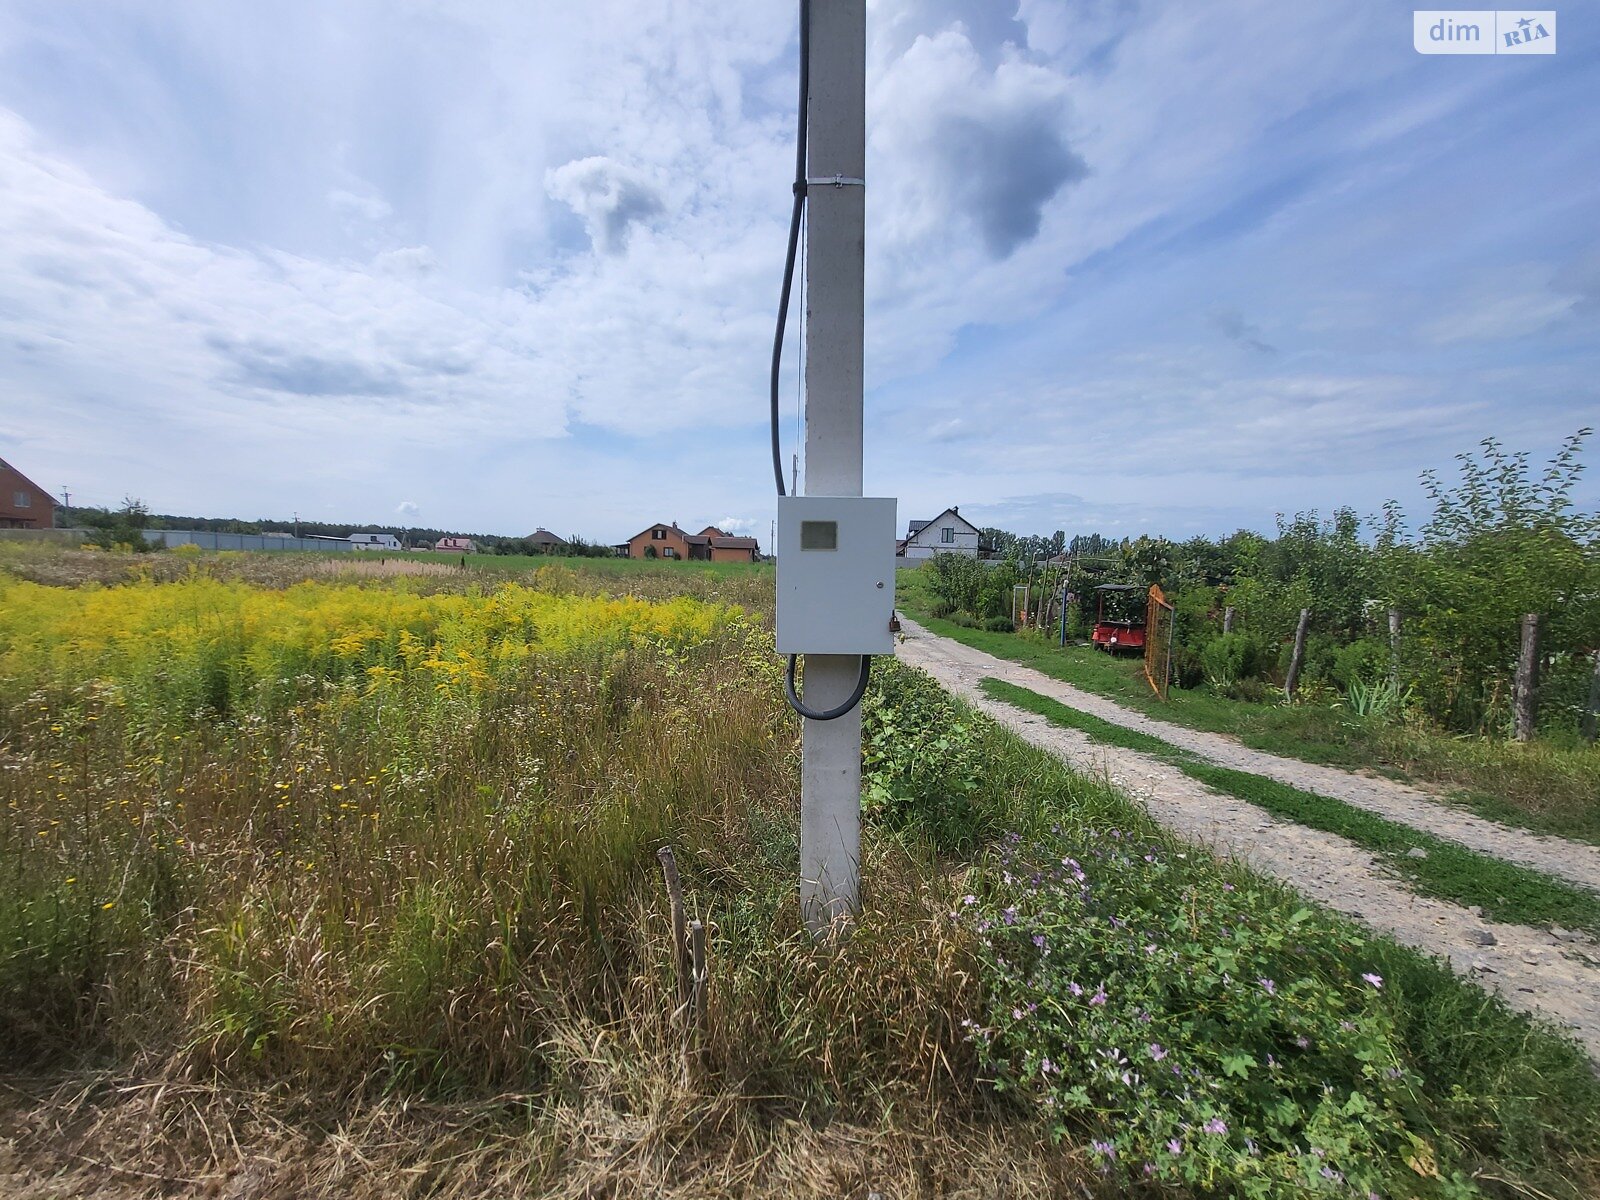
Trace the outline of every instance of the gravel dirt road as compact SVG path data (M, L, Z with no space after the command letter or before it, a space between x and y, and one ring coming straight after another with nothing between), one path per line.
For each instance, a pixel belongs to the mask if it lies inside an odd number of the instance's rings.
M1600 1063L1600 944L1575 932L1487 922L1470 909L1413 894L1363 849L1336 836L1277 819L1249 803L1215 792L1158 758L1092 741L1087 735L985 696L978 687L982 678L999 678L1116 724L1147 733L1208 760L1342 800L1478 850L1600 890L1600 848L1507 828L1453 809L1411 787L1250 750L1225 737L1156 721L1041 673L936 635L902 616L905 636L897 657L932 674L942 685L1027 740L1080 769L1104 777L1144 805L1163 826L1294 886L1302 894L1413 947L1446 958L1456 970L1505 998L1512 1006L1567 1026Z

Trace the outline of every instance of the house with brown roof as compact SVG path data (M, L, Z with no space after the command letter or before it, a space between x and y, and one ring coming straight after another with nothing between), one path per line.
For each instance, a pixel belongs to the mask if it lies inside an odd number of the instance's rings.
M636 558L723 562L755 562L759 554L759 543L753 538L730 535L716 526L708 526L698 534L690 534L674 524L659 523L642 530L625 543L627 557Z
M527 540L539 553L554 553L567 546L569 542L546 529L539 527Z
M47 529L54 527L55 502L49 493L4 460L0 460L0 528Z

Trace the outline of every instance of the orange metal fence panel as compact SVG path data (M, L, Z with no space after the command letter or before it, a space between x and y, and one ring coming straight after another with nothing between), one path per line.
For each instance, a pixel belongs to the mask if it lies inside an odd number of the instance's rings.
M1174 607L1167 599L1158 585L1151 585L1148 596L1144 653L1144 668L1146 679L1158 697L1164 700L1168 698L1171 669L1172 641L1174 625Z

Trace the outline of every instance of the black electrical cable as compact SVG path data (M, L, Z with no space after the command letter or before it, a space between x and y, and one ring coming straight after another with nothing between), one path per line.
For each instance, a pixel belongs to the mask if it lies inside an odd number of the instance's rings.
M796 164L791 217L771 362L770 393L770 432L772 463L777 494L785 497L780 432L780 385L783 343L791 297L807 189L806 181L809 89L809 30L810 0L799 0L799 69ZM820 711L808 708L798 695L795 682L799 655L791 654L788 658L785 688L786 699L793 710L808 721L831 721L844 716L859 705L868 685L871 668L871 656L862 654L858 681L850 697L835 708Z
M798 655L790 654L788 658L786 677L786 698L791 707L805 719L816 721L831 721L846 715L859 704L868 685L872 660L870 655L860 655L861 666L857 683L850 697L840 705L830 709L818 711L806 707L796 691L796 674Z
M780 380L783 344L795 270L798 244L806 195L807 126L809 90L809 22L810 0L800 0L799 49L800 54L798 96L796 167L791 218L771 362L770 395L770 434L773 471L778 495L785 496L780 438Z

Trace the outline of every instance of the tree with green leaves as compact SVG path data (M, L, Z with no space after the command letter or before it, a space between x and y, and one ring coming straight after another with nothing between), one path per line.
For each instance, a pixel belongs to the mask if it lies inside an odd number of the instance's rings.
M1600 646L1600 513L1578 509L1574 491L1584 468L1580 454L1592 430L1584 427L1569 437L1540 473L1532 471L1528 453L1508 453L1496 439L1485 438L1476 454L1458 455L1459 480L1449 484L1431 470L1421 477L1434 511L1415 537L1408 534L1400 505L1386 504L1375 547L1378 588L1384 600L1400 609L1404 620L1407 669L1426 705L1439 719L1458 729L1497 730L1505 724L1523 614L1539 614L1551 686L1559 687L1564 674L1586 674L1585 654Z

